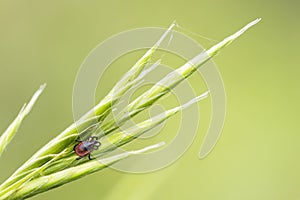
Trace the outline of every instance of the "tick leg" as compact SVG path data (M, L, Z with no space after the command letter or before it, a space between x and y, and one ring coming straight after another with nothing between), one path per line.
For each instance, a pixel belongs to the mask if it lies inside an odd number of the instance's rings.
M99 146L95 146L97 145L93 146L94 150L98 150L99 148Z
M92 137L96 140L100 139L96 136L94 136Z
M92 160L91 155L92 154L88 154L89 161L90 160Z
M77 157L76 160L79 160L83 158L84 157Z
M101 144L98 140L95 145L98 147L102 146L101 145Z
M98 137L96 136L93 136L89 137L89 140L98 140Z

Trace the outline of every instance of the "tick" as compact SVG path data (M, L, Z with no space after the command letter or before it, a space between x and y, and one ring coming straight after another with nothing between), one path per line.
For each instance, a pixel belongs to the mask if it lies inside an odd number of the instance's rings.
M86 156L91 160L91 159L90 155L92 151L97 150L101 144L98 140L98 137L94 136L92 136L87 139L88 140L83 141L75 140L79 142L79 143L75 145L73 149L75 152L79 157L76 159L78 160Z

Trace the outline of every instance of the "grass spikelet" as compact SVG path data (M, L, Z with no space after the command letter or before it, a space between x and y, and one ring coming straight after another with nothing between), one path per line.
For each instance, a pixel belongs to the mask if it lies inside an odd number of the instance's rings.
M38 98L41 94L46 86L45 84L43 85L40 86L40 87L35 93L32 97L28 104L24 104L24 105L21 109L18 115L15 119L1 136L0 139L0 156L1 156L3 152L15 135L22 122L27 115L28 115Z
M60 186L105 168L115 163L132 155L139 154L160 147L165 143L161 143L138 150L123 153L108 157L107 152L110 152L123 145L129 143L142 134L157 126L183 109L199 101L208 96L207 92L191 100L185 104L168 110L123 131L116 131L119 127L132 117L153 105L157 101L166 95L175 87L192 74L201 66L240 36L248 29L260 21L259 18L212 47L206 51L199 54L179 68L166 76L158 82L151 88L131 102L119 113L115 119L111 120L106 119L112 112L113 107L128 90L135 87L142 78L159 64L160 60L150 66L150 61L154 53L175 25L174 22L170 27L163 35L153 47L149 49L146 53L121 79L113 88L103 100L88 112L78 121L74 123L44 146L40 149L5 181L0 186L0 200L7 200L24 199ZM77 155L73 151L74 144L77 144L76 139L83 133L78 130L83 130L84 135L96 135L101 131L100 140L102 144L98 150L93 152L93 156L99 158L96 160L76 160ZM0 155L13 137L25 116L29 113L35 102L43 90L45 86L44 84L33 96L29 104L24 106L17 117L0 138ZM102 122L105 118L108 122Z

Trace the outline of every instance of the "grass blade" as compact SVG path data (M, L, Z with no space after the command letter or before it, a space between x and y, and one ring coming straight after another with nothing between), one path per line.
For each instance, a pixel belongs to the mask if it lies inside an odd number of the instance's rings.
M28 104L25 104L20 111L18 115L15 119L1 136L0 139L0 157L7 146L13 138L17 132L17 131L25 117L28 115L35 103L45 88L47 86L44 84L45 85L41 85L40 87L35 93L32 97Z

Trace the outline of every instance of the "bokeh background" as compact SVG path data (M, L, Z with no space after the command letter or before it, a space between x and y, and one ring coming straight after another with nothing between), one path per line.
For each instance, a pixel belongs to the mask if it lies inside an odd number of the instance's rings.
M300 169L299 104L300 97L299 93L300 75L298 55L300 30L299 23L299 2L295 0L284 0L267 1L263 0L243 1L232 0L202 1L191 0L181 1L139 1L135 0L121 1L81 1L77 0L67 1L32 1L0 0L0 91L1 95L0 112L0 130L3 131L15 117L23 103L27 101L40 84L46 82L48 86L35 107L0 160L0 182L6 178L38 149L72 122L72 91L77 72L83 60L92 49L102 41L115 34L128 29L151 26L166 27L175 19L181 25L199 34L218 40L222 39L255 18L260 17L264 20L213 59L222 74L227 96L227 117L222 135L217 145L208 157L202 160L198 159L199 150L207 127L206 123L201 124L195 140L184 156L167 168L153 173L145 174L128 174L109 169L104 170L62 187L32 198L36 200L65 199L102 199L106 200L165 199L205 199L209 200L222 199L299 199ZM115 78L107 78L97 96L102 97L117 80L117 74ZM198 106L202 108L203 122L208 122L210 101L203 101ZM192 37L207 48L215 43L200 37ZM131 67L128 59L124 66ZM169 122L176 124L176 119ZM191 77L195 83L197 78Z

